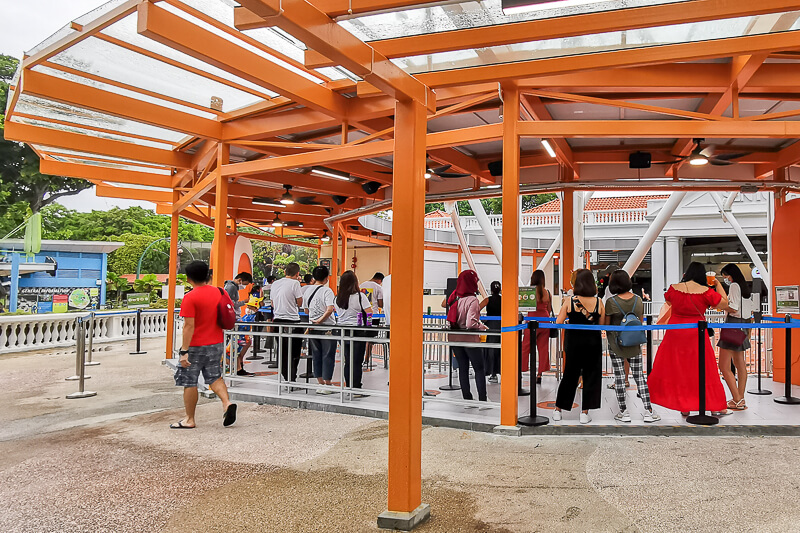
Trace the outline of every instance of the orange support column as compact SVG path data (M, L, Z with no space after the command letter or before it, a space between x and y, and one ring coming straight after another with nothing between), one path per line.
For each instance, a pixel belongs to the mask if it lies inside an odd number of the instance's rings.
M574 263L574 193L568 189L563 191L562 196L561 225L562 240L561 245L561 251L559 261L559 266L561 282L561 289L566 291L572 288L570 281L572 270Z
M347 233L345 229L343 224L340 224L340 233L342 241L341 249L340 266L340 274L342 274L348 270L349 270L349 266L347 262Z
M330 288L335 292L337 291L338 279L338 269L339 225L338 223L332 225L333 226L331 242L331 264L329 282Z
M504 85L502 89L503 93L503 165L502 188L502 285L506 296L502 299L501 316L501 327L512 327L518 325L519 259L519 224L520 220L519 205L519 184L520 144L518 132L520 107L519 91L516 85ZM508 331L501 334L501 374L506 377L501 382L501 426L513 427L517 425L518 415L518 387L517 376L519 371L518 332Z
M170 245L169 254L168 295L167 324L166 347L166 359L172 359L174 352L174 342L175 314L177 274L178 268L178 241L179 213L172 213L171 218ZM173 191L173 203L178 201L180 197L179 191Z
M783 193L776 192L776 207L772 231L772 268L770 272L773 307L775 303L775 286L800 286L800 272L797 267L797 251L800 246L800 233L797 229L800 218L800 199L785 201ZM784 330L773 330L773 379L777 382L786 383L786 336ZM800 342L798 338L798 329L793 330L791 361L792 369L792 384L796 385L800 384ZM800 319L800 315L792 315L793 319Z
M424 222L426 139L426 109L418 103L403 101L396 104L395 126L393 211L394 215L392 242L392 314L390 343L392 356L389 394L388 510L378 515L378 527L409 530L429 517L430 505L421 503L421 461L423 341L422 325L423 317Z
M221 142L218 147L218 165L216 172L214 239L212 261L213 277L212 282L214 286L222 287L225 280L227 253L227 222L228 200L228 178L223 176L221 172L221 165L229 163L230 145Z

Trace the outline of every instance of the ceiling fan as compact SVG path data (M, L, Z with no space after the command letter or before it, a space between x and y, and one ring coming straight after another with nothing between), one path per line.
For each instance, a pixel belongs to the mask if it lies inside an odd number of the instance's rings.
M433 161L428 155L426 162L426 169L425 178L435 181L443 181L443 179L452 178L462 178L471 176L471 174L466 173L446 172L453 166L449 164L438 166L432 166ZM377 173L388 174L393 174L393 170L383 171L378 170Z
M657 164L673 164L685 161L694 166L703 166L709 164L716 166L725 166L737 163L733 160L741 158L751 154L753 152L726 153L714 155L716 147L713 145L709 145L702 149L700 145L705 139L694 139L695 147L689 155L685 156L675 156L677 159L673 161L669 161Z

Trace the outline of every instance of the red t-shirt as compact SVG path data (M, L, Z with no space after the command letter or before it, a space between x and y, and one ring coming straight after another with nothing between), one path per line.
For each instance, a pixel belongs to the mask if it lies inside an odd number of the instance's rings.
M186 294L181 303L180 317L193 317L195 321L195 329L189 346L204 346L222 343L224 339L223 331L217 323L217 307L221 297L220 290L216 287L207 285L194 288Z

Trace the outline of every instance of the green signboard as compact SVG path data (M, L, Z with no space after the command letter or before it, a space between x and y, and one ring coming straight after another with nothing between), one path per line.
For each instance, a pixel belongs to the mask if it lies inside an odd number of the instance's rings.
M127 302L127 306L130 308L145 308L149 307L150 303L150 295L147 293L131 293L126 296Z
M528 287L521 287L519 290L519 308L536 308L536 289Z

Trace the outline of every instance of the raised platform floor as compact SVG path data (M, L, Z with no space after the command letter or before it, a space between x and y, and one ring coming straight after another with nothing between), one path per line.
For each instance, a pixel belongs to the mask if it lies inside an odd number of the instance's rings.
M648 424L642 421L643 408L632 380L627 392L628 408L632 415L632 423L617 422L613 417L618 411L615 391L606 387L614 381L611 375L604 376L602 408L590 411L593 421L585 426L578 422L581 389L576 395L576 404L571 412L564 412L562 422L551 421L558 382L554 373L545 373L541 385L536 386L538 414L550 418L548 425L536 427L522 427L521 434L557 435L562 434L605 435L611 434L630 435L800 435L800 405L783 405L772 401L775 397L783 395L784 385L762 376L762 388L774 392L770 395L746 394L747 410L720 417L719 424L714 426L697 426L687 423L680 413L657 406L653 407L662 417L661 421ZM374 356L372 368L364 370L363 385L367 398L352 399L348 393L339 393L340 367L338 363L334 378L337 393L322 396L315 393L316 379L298 379L298 387L290 393L286 384L278 391L277 371L262 360L246 360L245 369L258 375L251 377L227 376L232 399L380 418L388 418L388 385L389 371L383 368L383 360ZM448 383L447 373L438 373L438 365L433 365L433 369L425 372L424 387L428 394L423 399L423 424L490 432L500 423L500 384L487 384L489 403L463 401L460 390L444 391L439 388ZM519 396L519 417L529 414L530 396ZM748 391L757 387L756 376L750 375L748 382ZM306 359L300 362L299 373L306 371ZM529 378L525 372L523 387L529 388ZM793 394L800 397L800 387L793 386ZM472 394L476 396L474 379L471 379Z

